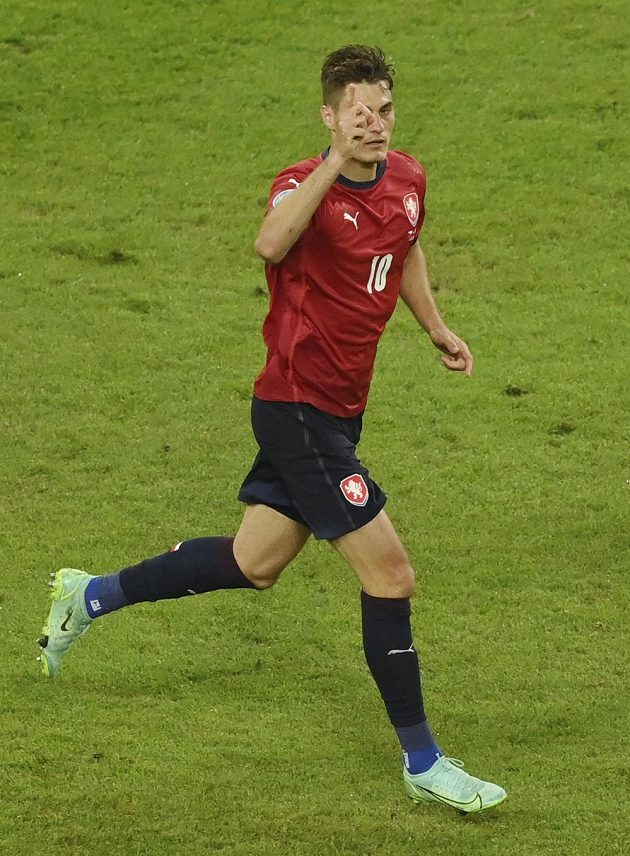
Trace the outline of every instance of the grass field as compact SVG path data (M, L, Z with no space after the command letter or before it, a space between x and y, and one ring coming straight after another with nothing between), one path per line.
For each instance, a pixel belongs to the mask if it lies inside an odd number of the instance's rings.
M0 678L0 853L15 856L165 856L293 854L571 856L630 853L628 705L629 302L628 298L630 21L626 2L480 0L299 3L88 2L3 0L0 16L0 427L1 431L0 504L2 671ZM63 565L110 571L195 535L233 533L242 513L234 497L254 451L248 420L250 388L264 357L259 331L266 309L262 266L251 249L271 178L285 164L320 151L327 141L318 119L318 70L324 54L349 40L381 44L396 63L397 145L422 159L428 174L427 220L422 238L441 310L477 355L473 380L447 374L403 307L395 314L381 346L360 454L391 497L388 506L419 571L414 618L431 720L445 750L506 787L510 798L496 812L466 820L447 809L412 806L402 791L397 744L362 658L357 583L326 544L310 544L269 593L225 593L121 611L96 625L54 682L44 681L35 665L36 641L45 614L47 572Z

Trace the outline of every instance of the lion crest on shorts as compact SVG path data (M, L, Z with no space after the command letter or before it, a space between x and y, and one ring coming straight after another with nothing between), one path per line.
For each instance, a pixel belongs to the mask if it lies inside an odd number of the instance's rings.
M361 507L367 504L369 497L369 491L363 476L355 473L345 478L341 481L339 486L344 497L350 504Z

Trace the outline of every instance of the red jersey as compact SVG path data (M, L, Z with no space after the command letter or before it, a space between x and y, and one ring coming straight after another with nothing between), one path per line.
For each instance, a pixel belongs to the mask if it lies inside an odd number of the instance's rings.
M403 263L422 226L424 215L425 176L422 166L412 157L400 151L390 151L385 162L379 163L375 180L358 183L339 176L322 200L303 234L279 264L265 266L271 304L262 331L268 350L266 365L254 384L255 395L262 400L304 402L336 416L353 417L365 410L379 339L395 307L399 293ZM327 152L284 169L272 184L267 210L279 204L321 163Z

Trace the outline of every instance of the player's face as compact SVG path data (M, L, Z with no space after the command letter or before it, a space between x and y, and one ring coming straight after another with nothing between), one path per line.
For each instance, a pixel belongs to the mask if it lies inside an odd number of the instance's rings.
M367 125L366 134L355 155L355 159L366 164L378 163L385 160L390 144L395 122L395 117L391 91L385 81L374 83L368 83L364 82L355 84L355 100L364 104L371 111L371 118Z

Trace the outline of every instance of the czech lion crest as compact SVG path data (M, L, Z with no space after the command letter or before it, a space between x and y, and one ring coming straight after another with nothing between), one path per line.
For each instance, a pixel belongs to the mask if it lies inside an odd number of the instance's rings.
M416 226L418 222L420 210L418 194L415 192L406 194L403 198L403 201L406 213L412 226Z
M355 473L345 478L341 481L339 486L344 497L350 504L361 507L367 504L369 497L369 492L368 487L362 475Z

